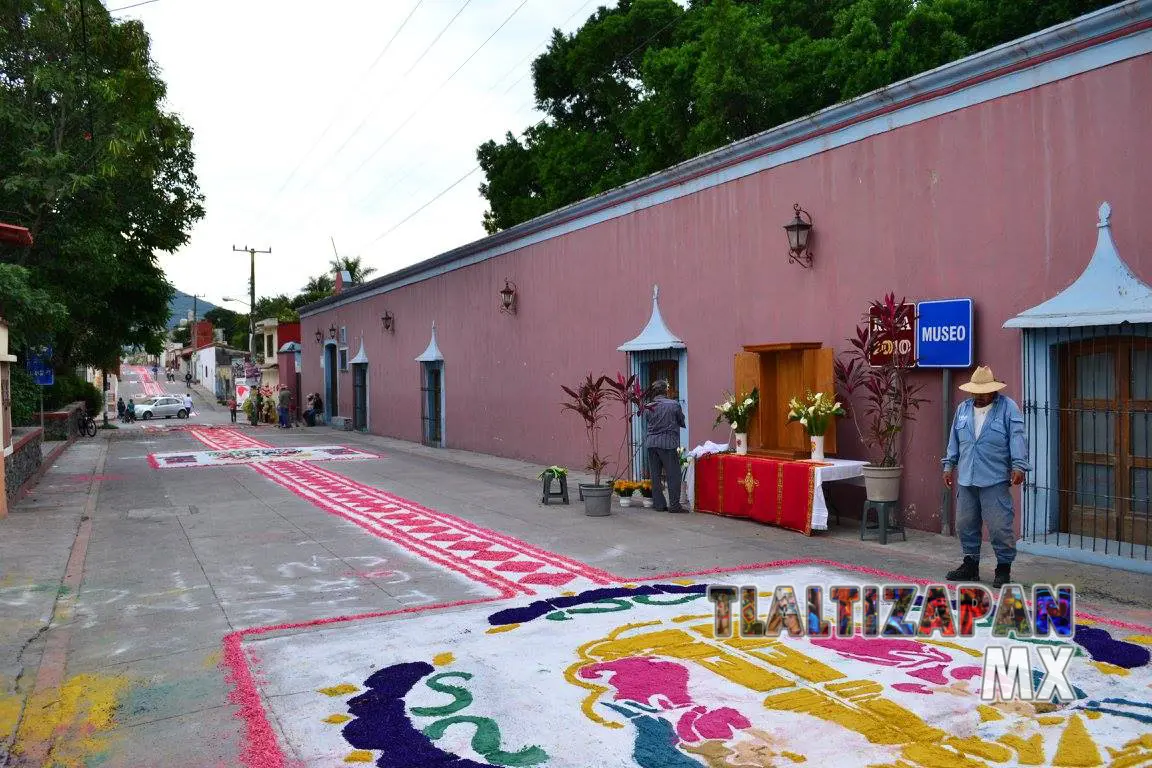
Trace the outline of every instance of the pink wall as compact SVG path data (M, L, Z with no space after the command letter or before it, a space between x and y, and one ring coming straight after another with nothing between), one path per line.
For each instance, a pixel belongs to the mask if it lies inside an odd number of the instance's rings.
M419 365L413 360L426 348L434 319L445 361L446 437L450 447L573 467L582 466L586 443L577 418L560 412L561 383L571 385L589 371L613 373L626 368L626 356L614 349L637 334L649 319L652 284L659 282L663 318L688 346L690 442L727 438L726 430L712 429L712 406L732 383L732 356L743 344L816 340L840 350L868 302L890 290L913 301L960 296L975 298L977 358L1010 383L1009 394L1020 399L1020 334L1000 328L1007 319L1062 290L1083 270L1094 248L1096 209L1104 199L1113 203L1113 232L1121 254L1138 275L1152 281L1152 224L1144 210L1152 192L1146 161L1152 152L1152 58L1145 56L908 126L551 240L370 299L303 319L305 391L324 391L314 329L346 324L351 355L362 332L370 361L370 431L410 440L420 440ZM924 373L932 402L913 431L902 495L916 527L939 529L940 372ZM788 264L784 226L796 201L814 216L812 270ZM505 277L519 284L519 313L513 318L497 311ZM340 414L351 415L351 373L340 373ZM841 456L859 455L851 425L840 424ZM395 333L383 333L380 318L387 308L396 318ZM605 430L615 446L618 423Z

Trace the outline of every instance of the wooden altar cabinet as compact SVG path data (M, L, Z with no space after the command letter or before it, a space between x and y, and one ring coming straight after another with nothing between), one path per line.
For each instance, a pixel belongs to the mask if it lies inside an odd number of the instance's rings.
M804 396L807 392L832 394L834 390L833 371L833 349L824 347L820 342L788 342L745 346L734 358L734 383L736 394L746 394L756 387L760 396L759 406L750 419L747 438L748 454L778 459L801 459L811 456L811 444L801 424L787 422L787 404L791 398ZM824 455L834 455L837 449L834 423L825 436Z
M860 478L865 462L833 459L822 462L784 460L758 456L723 453L704 456L695 461L693 469L693 489L694 511L747 519L777 526L811 535L813 530L825 530L828 526L828 510L822 483Z

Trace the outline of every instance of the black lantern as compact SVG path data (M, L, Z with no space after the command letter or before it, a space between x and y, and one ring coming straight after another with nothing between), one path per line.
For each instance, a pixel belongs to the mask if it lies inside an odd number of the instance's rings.
M323 339L323 333L318 327L315 333L315 340L317 344L321 343Z
M392 332L394 328L394 315L390 311L386 311L382 318L383 329L388 332Z
M810 215L797 204L794 204L794 220L784 227L788 234L790 254L789 261L794 262L805 268L810 268L812 264L812 253L808 251L808 241L810 232L812 228L812 220Z
M514 283L506 279L504 289L500 290L501 302L501 311L510 314L515 314L515 307L517 291Z
M338 330L334 323L329 329L329 339L336 339Z

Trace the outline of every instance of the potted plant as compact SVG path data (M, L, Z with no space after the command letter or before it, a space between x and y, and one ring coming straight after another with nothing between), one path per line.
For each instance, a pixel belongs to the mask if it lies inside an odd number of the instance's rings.
M645 479L639 483L639 490L642 497L642 503L645 508L650 508L653 506L652 495L652 481L649 479Z
M910 371L915 362L914 351L900 348L900 331L913 324L913 308L902 301L896 302L893 294L888 294L881 300L872 302L869 314L857 328L855 337L848 340L851 346L834 362L834 380L844 402L849 403L849 412L862 442L873 460L863 468L869 501L898 501L902 472L902 438L906 425L914 420L917 411L927 400L919 396L923 386L910 381Z
M835 402L823 393L812 393L808 391L803 398L791 398L787 418L788 422L799 422L804 428L811 442L811 460L824 460L824 438L835 416L845 416L846 412L839 401Z
M714 425L718 425L723 422L728 423L735 434L736 442L736 455L743 455L747 454L747 433L750 420L758 405L759 398L758 389L754 388L748 395L734 395L727 393L724 402L713 407L719 412Z
M630 507L631 499L638 485L630 481L618 480L613 484L613 489L619 497L621 507Z
M613 489L612 484L601 484L601 476L608 463L599 453L599 434L609 400L606 391L606 378L595 379L590 372L584 381L574 390L562 385L562 389L568 395L569 401L562 403L562 408L578 415L583 421L590 451L584 468L593 474L594 484L579 484L580 493L584 502L586 516L607 516L611 514L611 497Z

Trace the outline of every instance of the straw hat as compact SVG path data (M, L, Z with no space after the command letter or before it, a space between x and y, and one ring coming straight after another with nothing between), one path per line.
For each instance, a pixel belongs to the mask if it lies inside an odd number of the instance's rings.
M990 367L986 366L980 366L975 370L970 379L970 382L960 385L959 389L966 392L974 394L984 394L996 392L1005 388L1007 385L996 380Z

